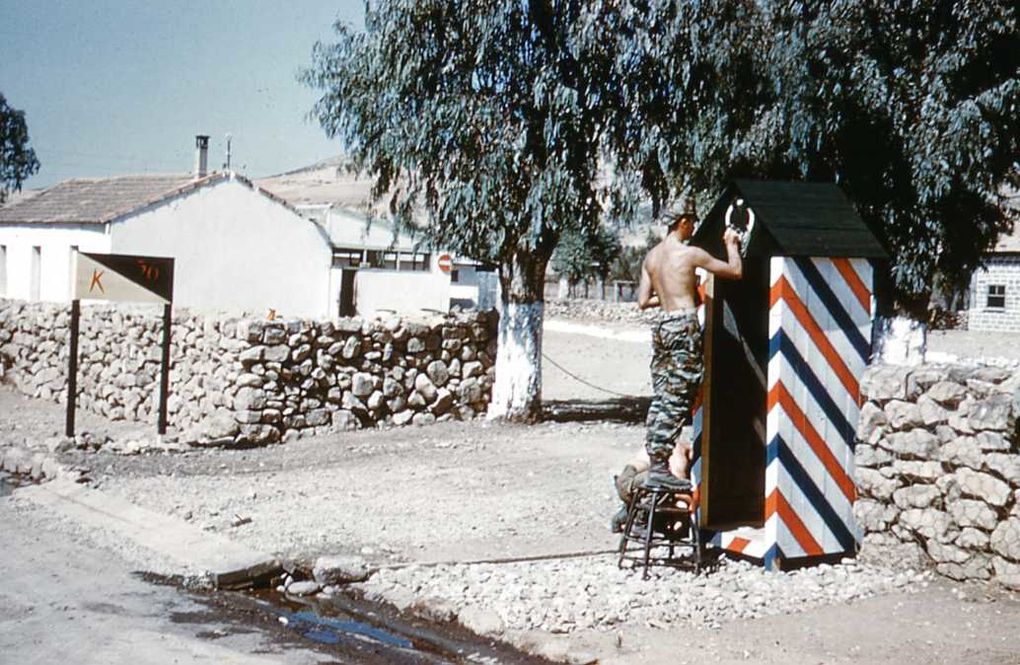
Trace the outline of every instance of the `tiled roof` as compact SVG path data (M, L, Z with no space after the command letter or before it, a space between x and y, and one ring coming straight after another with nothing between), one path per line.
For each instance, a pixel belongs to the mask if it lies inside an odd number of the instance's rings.
M41 192L35 196L0 207L0 223L18 223L41 224L61 223L84 224L102 224L170 197L215 181L228 177L228 174L215 173L201 179L185 174L161 175L133 175L94 179L73 179L60 183Z

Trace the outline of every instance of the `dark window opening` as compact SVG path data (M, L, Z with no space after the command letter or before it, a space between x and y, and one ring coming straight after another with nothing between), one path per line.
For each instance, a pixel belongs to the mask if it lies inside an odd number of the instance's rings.
M989 285L987 293L986 307L993 308L1004 309L1006 301L1005 296L1006 292L1005 285L998 284L994 285Z

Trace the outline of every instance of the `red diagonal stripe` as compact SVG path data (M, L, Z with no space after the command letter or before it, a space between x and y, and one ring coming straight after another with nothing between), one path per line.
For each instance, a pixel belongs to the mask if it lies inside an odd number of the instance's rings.
M784 276L780 276L779 280L770 288L770 309L781 299L788 306L801 326L807 331L814 344L821 352L826 361L853 399L859 402L860 396L858 382L849 370L840 355L832 345L825 333L815 321Z
M769 412L778 403L783 409L789 419L822 463L827 473L836 483L851 503L856 500L856 487L841 464L781 382L777 382L769 391L767 402Z
M771 512L767 511L766 519L777 512L779 517L804 551L807 556L823 554L822 548L818 543L778 489L774 489L766 501L766 505L771 507Z
M734 552L739 553L743 553L750 544L750 540L740 537L734 537L727 549Z
M834 258L832 261L838 271L847 283L849 287L866 313L870 315L871 303L871 293L865 284L861 281L860 277L847 258Z

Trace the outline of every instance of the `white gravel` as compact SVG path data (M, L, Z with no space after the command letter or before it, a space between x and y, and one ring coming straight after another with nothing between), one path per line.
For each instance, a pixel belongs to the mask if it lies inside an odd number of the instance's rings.
M611 630L623 623L663 628L673 625L711 629L733 620L799 612L815 607L852 601L895 590L923 588L931 577L931 572L898 572L850 560L838 565L827 565L776 574L745 562L723 560L713 572L696 576L693 572L664 567L653 568L649 581L642 581L640 572L617 568L615 555L603 555L581 558L497 564L461 564L383 569L361 586L368 597L393 602L398 606L425 599L430 603L452 604L458 607L484 607L497 613L509 631L541 630L559 633L590 629Z

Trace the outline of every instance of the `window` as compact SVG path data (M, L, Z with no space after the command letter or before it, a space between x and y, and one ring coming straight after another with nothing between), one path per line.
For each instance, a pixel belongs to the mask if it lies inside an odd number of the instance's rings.
M986 305L987 308L1005 309L1005 298L1006 290L1005 285L999 284L988 285Z
M450 274L451 274L451 283L455 283L459 282L459 270L452 270Z
M31 253L30 276L30 281L29 300L40 300L41 278L41 246L33 246Z

